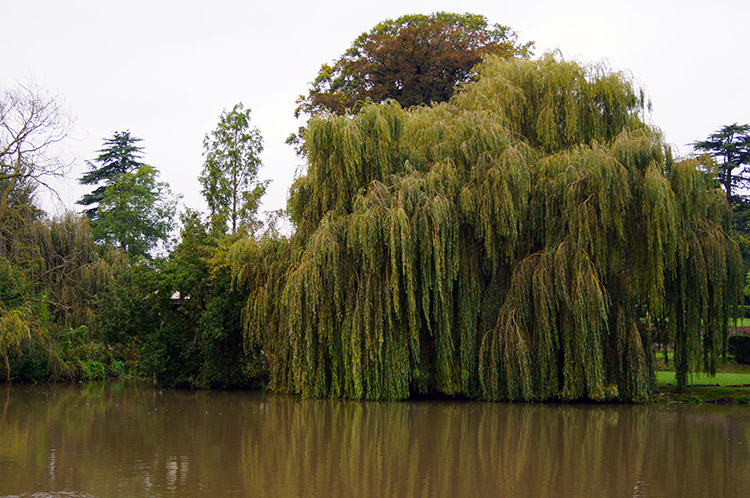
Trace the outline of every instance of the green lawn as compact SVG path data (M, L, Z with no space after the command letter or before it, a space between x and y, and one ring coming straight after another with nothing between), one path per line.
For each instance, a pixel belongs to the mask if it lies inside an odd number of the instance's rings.
M745 327L750 327L750 318L739 318L736 326ZM735 325L734 321L732 319L729 324L730 327L734 327Z
M681 392L677 391L672 353L668 353L669 364L667 365L663 354L656 353L656 384L655 401L680 402L696 403L703 402L739 404L750 404L750 365L740 364L731 359L717 366L717 375L713 377L701 373L688 376L688 385L685 391Z
M697 384L706 385L718 385L722 386L739 385L750 385L750 373L734 373L718 372L715 377L711 377L706 374L693 374L688 377L688 384L693 385ZM676 385L675 371L656 371L656 383L662 385Z

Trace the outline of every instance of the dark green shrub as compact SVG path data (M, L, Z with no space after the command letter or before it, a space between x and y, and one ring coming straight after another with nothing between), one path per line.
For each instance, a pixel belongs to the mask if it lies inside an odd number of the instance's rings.
M11 375L14 382L42 382L48 379L50 374L48 358L47 352L39 346L29 342L25 344L20 354L16 355L11 355L10 359ZM4 381L4 372L2 378Z
M728 337L728 344L729 352L735 359L739 363L750 364L750 336L744 336L737 335Z

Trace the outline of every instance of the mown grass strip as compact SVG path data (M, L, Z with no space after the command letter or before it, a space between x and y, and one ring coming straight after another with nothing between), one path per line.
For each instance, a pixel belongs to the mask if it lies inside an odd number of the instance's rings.
M703 373L697 373L688 376L688 385L708 385L731 386L742 386L746 385L750 386L750 373L727 373L721 372L712 377ZM657 385L676 385L675 371L656 371L656 381Z

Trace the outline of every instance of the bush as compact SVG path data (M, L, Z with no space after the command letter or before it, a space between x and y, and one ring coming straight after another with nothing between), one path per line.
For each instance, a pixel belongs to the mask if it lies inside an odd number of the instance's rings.
M20 354L10 356L10 366L12 374L12 379L17 382L42 382L48 379L50 374L48 353L38 345L34 344L29 341L23 347ZM4 370L0 378L4 380L5 377Z
M744 336L737 335L728 337L728 344L729 352L735 359L739 363L750 364L750 336Z
M107 376L106 372L106 368L104 364L98 361L91 359L87 360L79 360L80 370L80 374L84 380L105 380Z

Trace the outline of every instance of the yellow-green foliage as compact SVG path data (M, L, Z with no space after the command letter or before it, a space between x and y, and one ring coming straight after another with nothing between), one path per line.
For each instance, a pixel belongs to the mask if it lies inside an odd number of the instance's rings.
M77 368L76 362L61 357L59 335L90 320L93 315L91 299L127 264L127 256L119 250L108 250L104 254L94 241L88 219L71 213L50 219L38 219L34 216L20 216L23 211L9 209L0 221L0 359L4 365L6 380L11 381L10 358L21 355L26 346L33 344L43 350L50 366L50 375L54 378L70 377L74 374L67 362Z
M22 343L26 340L30 340L32 335L32 320L30 314L27 309L17 309L6 311L0 308L0 353L3 359L3 365L5 369L6 379L10 380L10 370L9 355L20 350Z
M466 86L449 103L406 110L394 103L366 106L356 115L312 119L305 135L309 166L292 188L288 208L298 231L289 239L250 240L234 248L232 259L240 282L252 289L245 316L248 339L260 342L269 358L272 390L318 397L332 396L365 399L401 399L420 392L437 392L492 400L607 399L643 400L650 396L653 376L649 319L668 319L682 383L691 369L714 369L716 358L723 351L730 308L740 296L741 265L738 247L726 234L730 213L722 196L695 161L674 162L657 131L642 122L648 105L642 93L627 77L598 66L583 66L550 54L537 61L489 59L479 67L479 80Z

